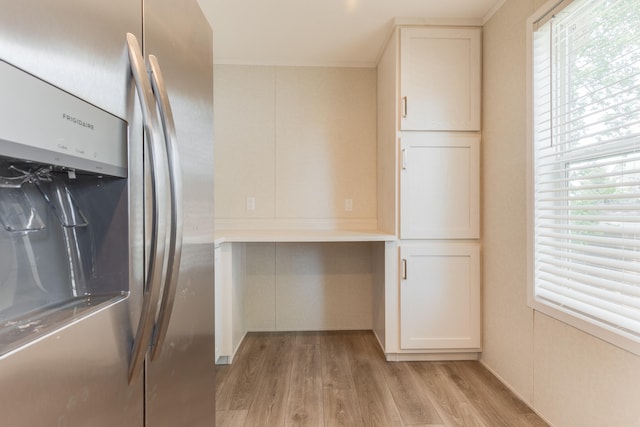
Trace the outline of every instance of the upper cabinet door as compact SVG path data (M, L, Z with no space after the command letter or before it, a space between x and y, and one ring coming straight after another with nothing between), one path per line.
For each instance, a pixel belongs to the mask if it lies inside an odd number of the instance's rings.
M400 130L476 131L480 129L480 109L481 33L480 28L401 28L400 74L401 93L400 98Z
M402 135L400 189L400 235L402 239L479 239L479 224L480 212L479 190L480 138L477 134L461 133L409 132Z

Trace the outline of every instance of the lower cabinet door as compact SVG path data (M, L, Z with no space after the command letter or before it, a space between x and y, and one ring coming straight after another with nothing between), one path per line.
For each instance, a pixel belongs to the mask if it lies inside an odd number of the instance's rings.
M402 349L435 349L440 350L479 349L481 324L480 313L480 245L473 243L445 243L403 242L400 249L401 259L400 300L400 337Z

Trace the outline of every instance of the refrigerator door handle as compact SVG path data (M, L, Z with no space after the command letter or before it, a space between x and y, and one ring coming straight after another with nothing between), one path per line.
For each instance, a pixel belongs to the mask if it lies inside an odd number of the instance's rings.
M178 151L175 124L165 82L157 58L153 55L149 55L148 59L151 73L151 79L153 91L156 98L165 139L170 185L170 197L171 215L168 263L162 298L156 326L152 340L151 360L154 360L161 352L162 345L168 329L176 293L181 259L183 234L183 208L182 203L183 195L180 156Z
M150 253L141 313L133 345L129 369L129 383L140 374L151 339L162 283L162 278L165 246L166 226L166 220L164 211L167 201L165 186L157 179L165 164L164 157L164 151L158 134L159 130L155 108L155 100L138 40L133 34L127 33L128 52L131 66L131 70L141 105L146 139L149 148L152 202L151 207L151 232ZM143 171L130 171L129 174L140 173ZM136 168L144 165L131 165Z

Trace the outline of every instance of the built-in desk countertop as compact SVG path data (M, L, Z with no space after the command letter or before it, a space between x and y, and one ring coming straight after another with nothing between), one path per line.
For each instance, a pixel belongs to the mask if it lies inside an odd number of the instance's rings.
M311 229L261 230L227 230L216 231L216 361L230 364L246 333L252 331L376 329L374 313L384 313L385 283L397 279L397 236L376 231ZM283 246L277 251L268 244Z
M228 242L242 242L249 243L272 242L297 242L302 243L306 242L310 243L321 242L376 242L393 241L397 239L395 235L374 231L331 230L221 230L216 232L216 244Z

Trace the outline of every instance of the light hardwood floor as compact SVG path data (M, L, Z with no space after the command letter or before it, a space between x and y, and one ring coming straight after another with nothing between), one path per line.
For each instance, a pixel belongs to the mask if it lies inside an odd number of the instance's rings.
M232 365L217 366L216 426L241 426L252 427L275 426L379 426L384 427L407 426L482 426L487 427L548 426L478 362L386 362L373 333L369 331L348 331L343 332L253 333L247 335Z

